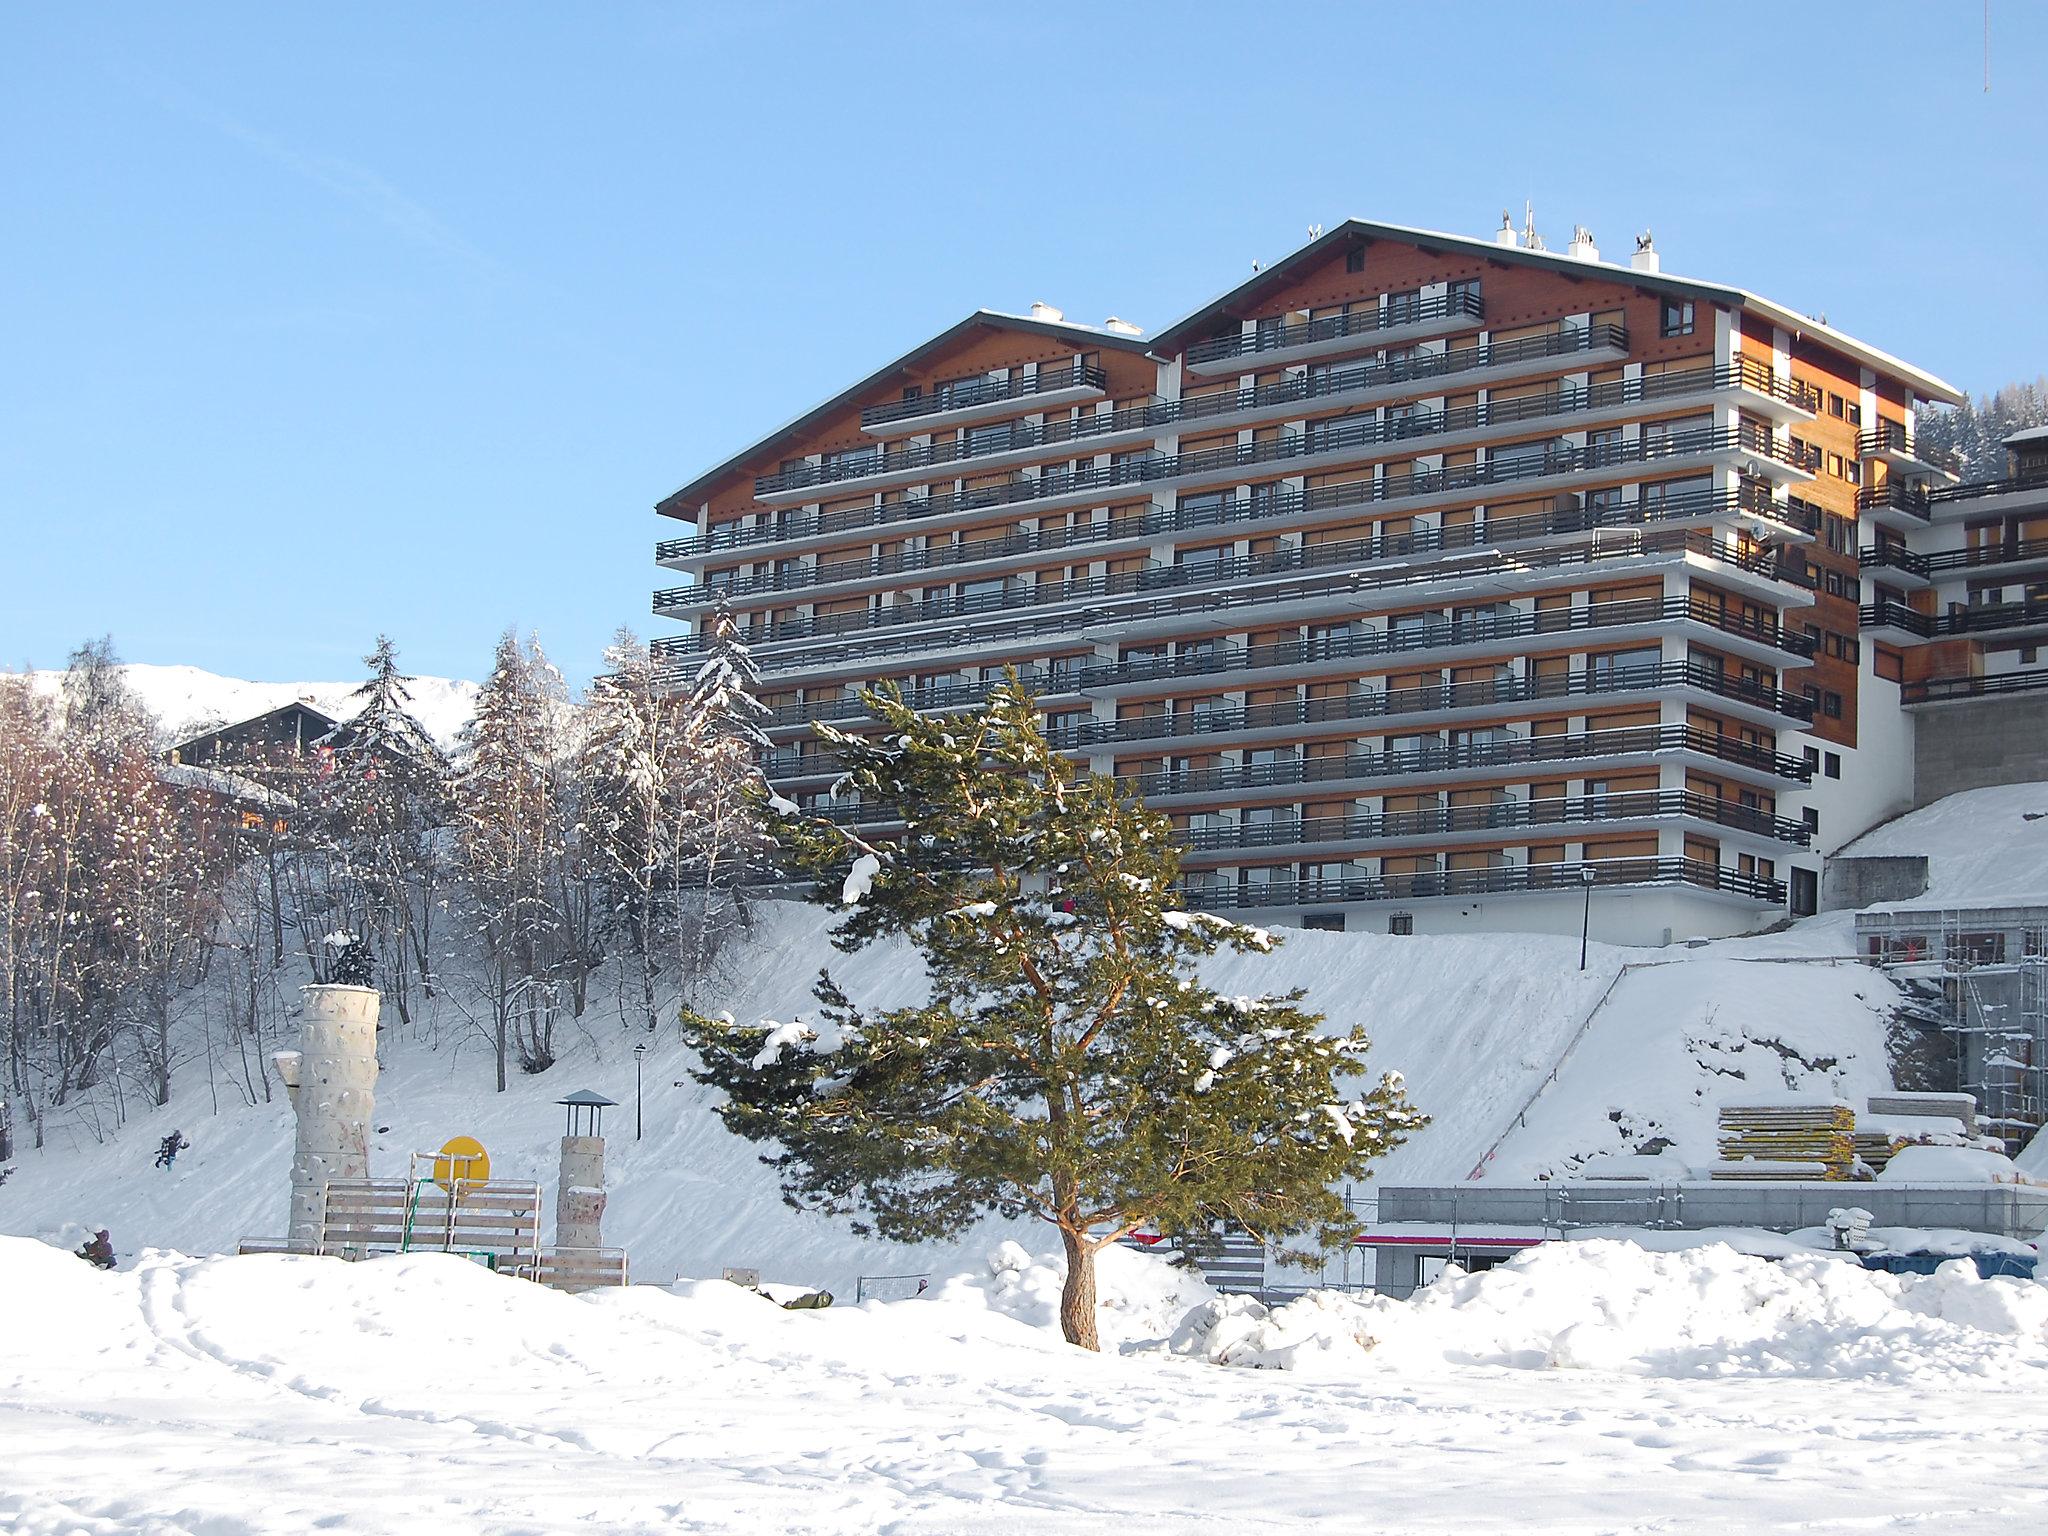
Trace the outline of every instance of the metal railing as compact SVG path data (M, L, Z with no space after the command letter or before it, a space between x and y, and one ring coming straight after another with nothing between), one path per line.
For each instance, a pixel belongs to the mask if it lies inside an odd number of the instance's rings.
M1903 685L1901 702L1907 705L1935 703L2036 691L2048 688L2048 670L1956 678L1932 679Z
M1501 801L1483 805L1443 807L1430 810L1264 820L1214 828L1190 828L1183 843L1193 853L1309 845L1406 840L1423 837L1628 820L1683 817L1806 847L1812 835L1804 823L1688 790L1626 791L1594 796Z
M931 392L864 408L861 413L862 426L871 426L1006 400L1080 387L1107 388L1107 375L1101 367L1079 363L1050 371L1042 368L1030 377L979 380L942 386Z
M1938 572L1981 567L2021 561L2048 559L2048 538L2025 540L2008 540L1956 550L1927 553L1914 552L1901 545L1883 544L1859 550L1859 566L1897 568L1927 578Z
M1896 510L1924 521L1931 519L1929 495L1925 490L1894 480L1887 480L1882 485L1861 487L1857 494L1856 503L1859 511Z
M1482 295L1466 287L1425 299L1417 295L1386 296L1386 302L1372 308L1290 324L1256 324L1254 331L1197 342L1184 349L1185 360L1197 364L1238 356L1295 347L1344 337L1375 335L1391 329L1449 318L1484 319Z
M1250 501L1235 500L1213 505L1190 503L1175 509L1061 529L1020 532L925 550L901 551L886 555L664 589L654 593L655 610L715 603L719 598L804 590L833 583L1005 558L1024 557L1165 532L1224 526L1350 503L1335 495L1353 488L1341 485ZM1816 530L1812 514L1772 499L1765 488L1749 485L1721 490L1663 495L1654 500L1614 501L1389 533L1317 548L1344 548L1347 558L1366 563L1430 552L1496 545L1561 534L1702 521L1733 513L1810 533Z
M1922 614L1900 604L1889 602L1862 606L1858 615L1865 628L1888 627L1899 629L1924 640L2021 627L2048 625L2048 598L2009 603L1960 605L1941 615Z
M1339 757L1290 757L1272 762L1117 774L1118 781L1146 799L1334 781L1422 775L1472 769L1573 762L1587 759L1684 750L1800 783L1810 782L1811 770L1805 762L1769 748L1688 725L1672 724L1543 736L1505 737L1375 752L1358 750Z
M1906 429L1902 423L1883 422L1858 438L1859 457L1868 458L1885 453L1899 454L1922 463L1932 464L1951 473L1960 472L1961 457L1952 450L1940 448L1925 442Z
M835 462L800 465L755 479L756 496L941 465L962 463L1037 448L1086 442L1092 439L1145 430L1159 419L1151 405L1034 424L1009 423L999 437L976 434L973 428L966 439L884 452L879 446L840 457Z
M1696 555L1753 574L1802 586L1812 585L1806 571L1786 568L1780 551L1748 549L1699 530L1670 530L1639 534L1619 546L1577 545L1486 563L1470 562L1418 571L1355 571L1341 583L1241 591L1213 590L1226 584L1308 570L1355 567L1358 559L1339 543L1147 568L1083 578L1048 580L982 593L962 593L836 614L812 615L738 626L735 632L748 645L775 645L950 620L1122 597L1170 588L1200 594L1197 609L1313 596L1405 590L1485 576L1515 576L1657 556ZM701 651L710 641L702 633L657 641L667 655ZM1150 617L1183 610L1153 606L1135 609L1118 606L1116 617ZM990 636L1006 630L979 630Z
M1785 899L1785 884L1775 879L1688 858L1635 858L1354 877L1278 879L1229 887L1191 887L1181 894L1187 906L1199 910L1229 910L1390 901L1527 892L1579 892L1590 883L1595 889L1620 885L1688 885L1781 906Z
M1812 704L1787 692L1748 683L1697 663L1675 662L1662 665L1403 688L1246 706L1219 705L1169 710L1049 729L1049 738L1061 748L1361 720L1686 687L1757 706L1801 723L1811 721Z
M1994 479L1971 482L1939 488L1928 494L1930 504L1977 499L1987 496L2048 489L2048 467L2039 467Z

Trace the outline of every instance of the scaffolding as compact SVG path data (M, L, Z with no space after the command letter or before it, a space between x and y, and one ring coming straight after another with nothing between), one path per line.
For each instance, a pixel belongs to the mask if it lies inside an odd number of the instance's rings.
M1902 984L1922 983L1938 988L1938 1026L1954 1045L1957 1089L1977 1097L1982 1128L2004 1140L2010 1152L2019 1150L2048 1120L2048 908L2029 906L1933 909L1862 914L1857 924L1868 958Z

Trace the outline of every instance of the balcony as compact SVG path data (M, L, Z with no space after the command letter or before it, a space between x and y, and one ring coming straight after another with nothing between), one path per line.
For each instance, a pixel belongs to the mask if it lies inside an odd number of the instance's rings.
M1041 408L1099 396L1107 392L1107 377L1101 367L1077 363L1064 368L1039 370L1030 377L976 380L941 386L928 393L864 408L861 413L861 425L866 430L889 429L909 420L960 422L973 417L1004 413L1015 401L1028 399Z
M989 435L886 452L877 447L841 456L833 462L805 463L774 474L755 477L755 496L763 500L784 497L818 487L925 478L938 467L961 466L961 473L978 473L985 467L1065 447L1085 446L1091 456L1121 443L1143 439L1153 431L1158 406L1148 405L1038 424L1012 423L1005 428L986 429Z
M1939 474L1953 477L1961 471L1961 457L1951 450L1935 448L1908 431L1902 423L1881 421L1876 428L1861 435L1857 441L1860 458L1878 461L1906 474Z
M1903 685L1902 705L1910 707L1967 701L2048 690L2048 669L1958 678L1933 679Z
M1263 790L1391 778L1451 781L1461 778L1490 778L1520 768L1622 760L1669 752L1689 752L1767 780L1810 783L1811 770L1804 761L1746 741L1681 723L1555 735L1515 736L1394 751L1356 751L1340 757L1296 757L1274 762L1118 775L1118 781L1147 800L1254 793Z
M1408 812L1354 814L1340 817L1295 817L1188 830L1183 844L1192 856L1258 850L1323 848L1370 842L1420 843L1440 839L1532 829L1552 837L1562 828L1625 821L1691 819L1767 840L1807 847L1811 834L1804 823L1686 790L1624 792L1579 798L1520 799Z
M1858 491L1856 504L1860 515L1882 526L1903 532L1926 527L1932 519L1928 492L1898 480L1888 480L1881 485L1863 487Z
M1904 638L1927 640L1990 633L2010 633L2048 629L2048 597L2019 602L1953 605L1948 613L1937 615L1920 614L1894 602L1866 605L1859 612L1863 629L1888 631Z
M1995 479L1942 487L1931 492L1928 499L1931 506L1941 508L1950 503L1975 501L2008 495L2025 495L2030 503L2041 499L2036 493L2048 491L2048 469L2036 468ZM1974 512L1988 509L1971 508Z
M1251 366L1268 367L1367 344L1384 345L1390 340L1411 338L1484 322L1484 304L1478 292L1462 288L1429 298L1390 295L1378 307L1291 324L1258 323L1253 332L1198 342L1187 347L1183 355L1186 370L1197 375L1246 370L1239 360L1256 358Z
M1748 683L1698 663L1677 663L1550 676L1519 677L1403 689L1361 691L1336 697L1303 699L1253 706L1213 705L1086 722L1049 731L1049 738L1061 749L1129 745L1166 740L1280 735L1296 727L1316 728L1357 721L1480 714L1522 709L1549 701L1587 699L1691 689L1740 706L1743 713L1776 729L1784 720L1810 724L1813 709L1808 701L1777 689Z
M1578 894L1589 885L1596 889L1624 886L1685 886L1769 906L1783 906L1786 892L1782 882L1701 861L1679 858L1597 860L1578 864L1511 865L1487 869L1429 872L1417 874L1258 882L1232 887L1200 887L1184 892L1185 905L1198 910L1295 909L1362 902L1409 901L1516 893Z
M2048 570L2048 539L2009 539L1962 549L1920 554L1895 545L1867 548L1859 552L1859 566L1895 569L1928 580L1959 571L1970 571L2006 567L2016 575L2037 570Z
M1534 584L1561 570L1619 562L1695 557L1713 561L1727 580L1753 577L1765 595L1782 600L1792 595L1774 590L1782 584L1804 587L1803 577L1786 572L1776 551L1751 551L1696 530L1639 532L1618 545L1584 545L1443 563L1422 569L1357 571L1355 554L1342 543L1168 565L1079 579L1044 581L983 593L965 593L849 612L742 625L739 636L750 645L771 646L896 628L1099 601L1170 589L1188 593L1193 600L1118 604L1066 619L1055 627L1076 628L1205 612L1244 603L1338 598L1338 607L1362 607L1365 594L1440 587L1447 603L1462 589L1481 582L1496 597L1510 586ZM1319 583L1269 587L1243 585L1296 572L1334 568L1338 575ZM665 649L680 653L703 649L702 635L659 641ZM1016 636L1043 632L1046 626L1026 621L1001 631Z

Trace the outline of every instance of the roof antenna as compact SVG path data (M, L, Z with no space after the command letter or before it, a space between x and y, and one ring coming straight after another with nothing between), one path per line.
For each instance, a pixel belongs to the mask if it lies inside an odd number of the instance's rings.
M1320 239L1324 232L1324 226L1320 223L1311 223L1307 228L1308 237L1310 241Z
M1533 220L1533 200L1525 200L1525 218L1522 243L1524 248L1535 251L1542 251L1547 249L1541 236L1536 232Z

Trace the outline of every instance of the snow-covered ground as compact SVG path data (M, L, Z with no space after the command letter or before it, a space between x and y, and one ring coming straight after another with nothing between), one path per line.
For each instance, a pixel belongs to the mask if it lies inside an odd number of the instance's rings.
M356 709L350 697L362 681L259 682L221 676L191 666L130 663L120 667L126 683L173 740L214 724L240 722L301 699L338 720L348 718ZM473 714L477 685L471 681L422 676L410 680L414 714L441 745L450 746ZM61 671L43 671L30 674L37 687L53 693L61 683Z
M1982 788L1953 794L1880 826L1841 850L1841 858L1916 855L1928 857L1928 893L1913 901L1883 905L1916 906L1953 902L1990 906L2048 902L2048 784L2028 783Z
M1775 1264L1717 1249L1658 1255L1620 1244L1559 1244L1402 1304L1310 1297L1263 1317L1128 1253L1105 1267L1106 1330L1123 1352L1094 1356L1065 1348L1045 1320L1050 1273L1013 1255L911 1302L793 1313L718 1281L569 1298L438 1255L372 1260L147 1257L134 1269L105 1276L42 1244L0 1239L0 1287L13 1320L0 1352L0 1525L17 1532L611 1531L831 1533L1380 1531L1841 1532L2026 1528L2048 1500L2039 1440L2048 1429L2048 1287L1963 1273L1894 1279L1821 1257Z
M1391 936L1289 932L1276 955L1219 955L1208 978L1231 994L1302 986L1336 1024L1363 1020L1375 1040L1370 1070L1398 1069L1433 1123L1378 1166L1378 1183L1460 1181L1508 1133L1486 1175L1518 1177L1666 1137L1695 1165L1712 1157L1714 1107L1727 1095L1793 1086L1857 1095L1886 1085L1881 1042L1891 987L1862 966L1720 960L1720 948L1648 951L1593 946L1588 970L1579 972L1577 938ZM945 1271L1004 1235L1036 1240L1030 1228L1000 1225L957 1242L904 1247L855 1237L845 1224L788 1210L752 1145L735 1140L715 1117L670 1029L655 1035L642 1067L644 1137L634 1138L634 1031L603 995L581 1023L564 1028L560 1063L495 1095L482 1039L443 1009L440 1049L393 1023L384 1033L371 1166L381 1176L404 1176L410 1155L470 1133L490 1149L495 1174L553 1184L564 1094L588 1087L620 1102L608 1115L608 1241L626 1246L640 1277L713 1276L732 1265L853 1295L861 1277ZM0 1231L74 1244L80 1231L108 1227L118 1251L231 1252L242 1236L281 1234L286 1206L291 1116L281 1096L255 1105L196 1063L184 1069L171 1107L141 1114L104 1142L79 1122L57 1123L44 1150L20 1149L15 1174L0 1187ZM810 982L826 963L852 996L874 1005L912 1001L922 983L906 951L884 947L845 957L825 943L826 913L801 904L766 903L716 1002L741 1017L787 1019L811 1011ZM176 1127L193 1143L168 1172L151 1166L155 1142Z

